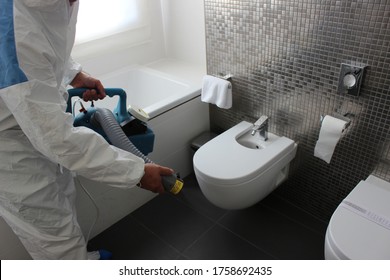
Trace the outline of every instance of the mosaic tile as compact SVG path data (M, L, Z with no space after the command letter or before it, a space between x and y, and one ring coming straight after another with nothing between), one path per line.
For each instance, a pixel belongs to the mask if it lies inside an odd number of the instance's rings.
M209 74L233 73L233 109L223 110L211 105L211 128L216 132L222 132L242 120L254 121L263 114L270 116L270 131L292 138L299 143L298 153L292 165L289 180L276 191L297 205L322 219L327 220L340 202L358 182L372 173L384 179L390 180L390 139L389 134L390 120L389 116L390 100L390 0L353 0L347 1L325 0L246 0L242 1L226 0L205 0L207 67ZM321 115L331 115L336 112L350 116L352 121L336 148L332 161L329 165L312 155L319 133ZM341 63L367 66L359 97L336 93Z

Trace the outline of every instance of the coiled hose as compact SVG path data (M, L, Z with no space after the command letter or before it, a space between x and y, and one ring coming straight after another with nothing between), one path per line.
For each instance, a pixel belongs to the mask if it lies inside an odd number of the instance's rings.
M107 136L112 145L129 152L143 159L145 163L155 163L144 155L131 141L126 135L121 128L112 112L106 108L96 108L96 112L91 116L91 123L96 126L101 127ZM174 194L178 194L183 186L183 181L177 177L177 175L173 174L169 176L162 176L162 183L165 190L170 192Z

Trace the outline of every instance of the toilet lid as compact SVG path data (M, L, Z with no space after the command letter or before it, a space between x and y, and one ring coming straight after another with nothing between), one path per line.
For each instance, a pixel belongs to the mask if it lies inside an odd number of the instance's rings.
M328 231L331 240L332 248L341 258L352 259L390 259L390 183L389 183L371 175L366 181L361 181L342 202L335 211L331 219L328 227Z
M269 132L269 143L277 143L266 148L257 150L247 148L238 144L233 137L226 133L226 138L232 141L224 141L222 137L217 137L211 140L201 147L195 154L193 159L195 171L203 177L207 178L208 182L216 184L231 185L246 182L259 176L292 152L295 148L295 144L291 139L284 137L279 137Z

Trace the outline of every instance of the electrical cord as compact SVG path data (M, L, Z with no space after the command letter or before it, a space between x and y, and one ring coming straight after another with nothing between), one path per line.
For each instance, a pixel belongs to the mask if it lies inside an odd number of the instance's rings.
M79 179L78 176L75 176L75 178L80 185L83 190L85 193L89 198L94 206L96 211L96 216L93 222L88 231L86 238L86 242L88 243L92 231L95 226L100 215L100 212L96 202L92 196L84 186Z
M75 176L76 179L85 193L89 198L94 206L96 211L96 216L91 226L90 227L86 237L86 243L88 244L91 234L92 231L95 226L100 215L100 212L96 202L93 198L91 194L90 194L81 182L77 176ZM112 258L112 253L106 250L94 250L96 251L91 251L87 252L88 259L91 260L108 260Z
M74 119L75 115L75 111L76 103L79 103L80 105L80 110L78 111L83 112L85 112L86 111L84 105L83 107L82 99L79 98L79 99L74 102L72 108L72 114Z

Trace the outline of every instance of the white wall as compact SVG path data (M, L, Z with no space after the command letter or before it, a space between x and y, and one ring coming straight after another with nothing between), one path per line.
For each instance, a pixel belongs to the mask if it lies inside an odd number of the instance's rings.
M204 7L204 1L198 0L161 0L163 15L163 19L165 38L165 45L167 56L192 63L197 64L206 68L205 32Z

